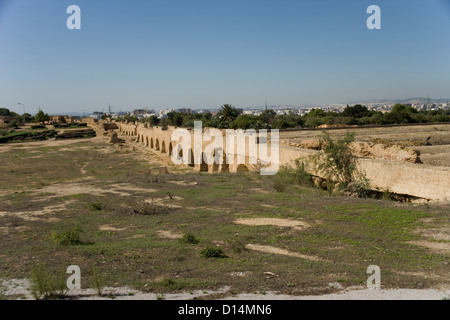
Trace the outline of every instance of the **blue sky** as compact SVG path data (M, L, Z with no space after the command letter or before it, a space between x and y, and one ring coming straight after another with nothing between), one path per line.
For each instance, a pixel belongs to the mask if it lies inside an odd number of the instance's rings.
M166 107L217 108L226 102L241 107L263 105L266 100L269 104L342 103L362 99L425 97L450 98L450 0L444 0L314 0L231 0L227 1L203 0L113 0L0 0L0 106L22 112L17 103L25 103L27 113L36 113L39 107L50 113L58 113L101 110L111 104L115 111L142 107L161 108ZM371 31L366 28L367 7L373 4L380 6L382 14L382 29ZM81 30L68 30L66 8L73 4L78 5L82 12Z

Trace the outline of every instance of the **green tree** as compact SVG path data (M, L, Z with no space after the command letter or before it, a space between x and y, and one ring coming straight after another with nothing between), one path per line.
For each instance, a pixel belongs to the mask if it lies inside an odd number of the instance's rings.
M400 114L403 113L411 114L419 112L417 110L411 106L409 106L401 104L397 104L395 105L394 105L391 112L394 113Z
M230 104L224 104L221 108L218 115L219 118L221 123L224 123L230 125L239 115L239 110L234 107Z
M371 115L371 111L365 106L363 106L359 104L358 104L351 107L347 105L347 106L343 111L341 114L342 116L347 117L359 118L368 117Z
M349 146L355 139L355 133L349 133L343 138L337 140L333 140L328 132L324 131L321 137L322 152L315 157L318 169L324 174L328 181L334 180L346 184L350 183L353 179L353 176L356 169L356 160L350 150Z
M12 115L9 109L5 108L0 108L0 116L12 116Z
M264 110L260 116L261 120L264 122L268 124L272 124L276 116L276 112L275 111L271 109L266 109L268 110Z
M231 128L234 129L264 129L268 128L268 124L264 122L260 119L260 117L252 115L243 115L245 114L238 116L236 120L234 120L231 124Z
M42 123L50 120L50 119L49 115L45 113L41 110L35 115L35 122L38 123Z
M25 123L29 123L34 122L35 119L34 118L31 114L27 113L26 113L22 115L22 119Z

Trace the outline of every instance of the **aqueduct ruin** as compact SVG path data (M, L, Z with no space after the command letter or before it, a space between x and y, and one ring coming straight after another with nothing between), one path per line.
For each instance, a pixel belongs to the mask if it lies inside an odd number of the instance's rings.
M276 167L275 174L278 169L279 161L278 144L278 134L276 137L276 145L272 138L272 133L267 133L262 140L256 132L250 133L244 133L243 140L237 135L229 135L229 130L220 130L213 128L206 128L202 129L202 137L196 139L195 130L182 129L170 126L166 128L158 127L150 127L146 124L138 123L118 123L119 131L129 136L136 138L136 142L141 144L167 156L171 156L173 150L181 141L174 141L174 133L178 130L185 130L189 140L179 152L180 159L183 158L184 164L195 168L196 171L205 172L244 172L261 170L261 163L260 159L264 158L264 163L271 164ZM204 140L203 133L211 130L215 130L217 136ZM201 139L201 150L197 150L196 140ZM272 146L277 152L272 151ZM265 153L265 157L260 156ZM182 154L186 152L189 154Z
M444 167L367 158L358 158L357 162L360 170L365 173L370 182L372 189L380 191L388 190L393 193L431 200L440 201L450 201L450 167ZM145 124L139 123L123 123L116 123L120 131L129 136L136 137L136 141L162 154L170 155L177 142L172 140L172 135L176 127L169 127L165 129L158 127L149 127ZM233 154L223 152L224 159L223 164L190 164L195 170L203 172L235 172L258 171L260 166L258 160L249 156L249 145L253 142L250 138L245 145L245 151L240 155L238 151ZM292 165L299 158L304 158L317 153L318 151L303 149L279 144L279 165ZM226 164L225 156L242 159L232 164ZM203 151L207 150L209 142L203 144L202 158L206 156ZM268 138L266 142L253 141L259 146L270 143ZM190 149L191 159L194 148L193 142ZM224 146L228 142L224 137ZM193 136L193 130L189 131Z

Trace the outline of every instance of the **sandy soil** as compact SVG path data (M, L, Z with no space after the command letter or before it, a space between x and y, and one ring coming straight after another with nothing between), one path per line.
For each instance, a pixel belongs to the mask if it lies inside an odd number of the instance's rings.
M311 226L307 223L302 221L296 220L285 219L275 218L247 218L245 219L237 219L234 223L239 224L253 226L260 226L269 225L283 227L288 227L299 230L303 230Z
M120 288L104 288L102 297L98 296L94 289L72 290L67 292L67 299L92 300L126 300L182 300L207 299L211 296L221 295L226 297L219 300L254 300L258 301L265 300L441 300L450 298L450 288L438 290L432 289L421 290L413 289L373 290L365 289L362 287L355 287L343 289L337 293L333 294L314 296L300 296L284 295L273 292L268 292L264 294L248 294L244 293L236 295L230 292L231 287L225 287L218 290L210 291L198 290L191 292L185 292L161 295L162 294L140 292L127 287ZM4 295L27 300L34 300L29 290L30 282L26 279L11 279L13 280L4 281L2 285L4 289L3 293ZM329 285L333 288L333 283Z
M323 261L325 260L319 258L319 257L307 255L300 254L286 250L270 246L264 245L249 244L245 247L248 249L266 253L284 255L294 257L311 261Z

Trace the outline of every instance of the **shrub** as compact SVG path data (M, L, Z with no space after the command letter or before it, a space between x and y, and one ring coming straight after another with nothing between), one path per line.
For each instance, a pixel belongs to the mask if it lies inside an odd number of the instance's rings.
M134 207L134 213L140 214L143 215L156 215L169 213L171 210L169 207L162 205L157 204L152 201L148 202L141 200L136 203Z
M195 237L196 236L190 233L186 233L188 234L184 234L182 238L180 240L181 242L191 244L198 244L200 241Z
M59 275L50 272L46 266L40 264L33 267L31 271L30 279L31 285L30 290L33 297L38 300L42 298L46 299L55 298L61 297L65 295L66 283L65 275L63 272Z
M314 157L317 167L325 176L327 180L335 180L338 182L347 184L351 182L356 169L356 161L349 147L350 143L354 142L354 133L348 133L343 139L333 140L328 132L324 131L321 138L321 143L323 152Z
M328 132L323 132L321 139L322 152L312 157L313 161L317 168L325 177L327 185L327 190L331 193L336 185L341 189L345 190L360 197L368 197L371 191L370 188L370 182L365 175L357 170L356 162L356 158L352 153L349 146L355 140L354 133L348 133L344 138L333 140Z
M105 279L98 271L96 267L93 267L92 271L92 275L90 278L90 285L94 288L96 289L98 296L102 296L103 294L103 288L105 285Z
M46 126L42 125L35 125L31 126L31 129L35 130L40 129L46 129Z
M208 247L200 251L200 255L206 258L225 258L227 257L224 252L222 248L214 247Z
M295 162L296 166L296 169L293 174L295 180L297 184L304 186L312 186L313 184L313 176L309 173L306 171L304 162L299 159L298 158Z
M386 190L382 193L382 199L385 200L391 200L393 199L391 191L388 189Z
M93 211L99 211L103 210L103 204L99 202L93 202L95 203L90 203L89 208Z
M16 129L18 128L18 121L19 120L15 119L13 120L9 123L9 127Z
M80 233L83 231L77 226L72 229L59 232L54 232L53 231L51 235L54 242L54 243L65 246L75 245L79 245L82 243L80 239Z
M96 137L96 132L92 129L87 129L83 130L78 130L66 131L61 134L59 134L55 136L56 140L73 139L86 139Z
M245 243L242 242L238 240L229 240L228 243L231 247L234 253L240 253L247 250Z
M279 180L273 183L273 188L279 193L281 193L285 191L286 190L286 186L284 182Z

